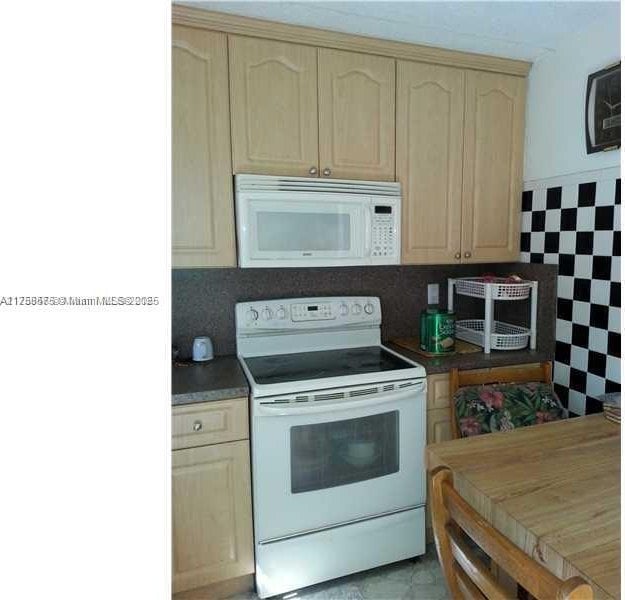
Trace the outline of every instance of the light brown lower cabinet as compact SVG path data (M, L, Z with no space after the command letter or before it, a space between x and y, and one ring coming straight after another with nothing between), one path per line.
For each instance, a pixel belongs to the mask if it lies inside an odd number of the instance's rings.
M219 584L254 573L254 565L251 503L250 454L248 438L175 450L172 455L173 590L174 594L197 588ZM199 444L207 438L201 433L204 426L202 413L200 409L191 427L197 429ZM193 407L207 406L206 414L210 415L220 403L212 402ZM246 399L222 401L227 410L234 403L248 403ZM182 413L188 412L190 407L179 407ZM247 414L245 414L245 436L247 437ZM234 436L242 427L232 427ZM174 408L174 421L179 417ZM207 598L216 596L207 591ZM194 443L192 437L189 446Z
M435 374L427 376L427 410L426 414L427 432L427 444L452 440L451 431L449 379L449 372L439 374ZM433 542L433 537L430 504L431 492L431 479L428 473L427 480L426 526L426 542Z

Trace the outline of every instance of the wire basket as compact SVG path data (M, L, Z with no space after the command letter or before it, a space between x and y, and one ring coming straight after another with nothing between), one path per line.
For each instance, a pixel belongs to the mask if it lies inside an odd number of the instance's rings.
M491 336L491 349L498 350L518 350L526 347L530 336L530 330L526 328L499 321L494 321ZM456 338L484 347L485 346L484 323L484 319L469 319L456 321Z
M490 286L492 291L492 298L495 300L520 300L528 298L531 292L532 282L523 281L516 283L511 283L502 278L496 278L491 282L487 282L479 278L460 278L455 280L456 292L462 295L480 298L485 298L487 286Z

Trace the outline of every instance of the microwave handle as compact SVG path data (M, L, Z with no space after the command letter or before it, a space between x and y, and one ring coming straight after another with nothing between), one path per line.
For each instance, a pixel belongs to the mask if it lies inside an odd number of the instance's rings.
M373 208L371 206L367 206L365 210L365 256L370 258L372 250L372 212Z

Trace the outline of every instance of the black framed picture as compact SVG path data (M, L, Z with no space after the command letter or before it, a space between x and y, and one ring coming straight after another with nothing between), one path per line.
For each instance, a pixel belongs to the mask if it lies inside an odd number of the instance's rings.
M621 101L620 94L620 63L589 75L588 80L586 98L586 144L587 154L620 148Z

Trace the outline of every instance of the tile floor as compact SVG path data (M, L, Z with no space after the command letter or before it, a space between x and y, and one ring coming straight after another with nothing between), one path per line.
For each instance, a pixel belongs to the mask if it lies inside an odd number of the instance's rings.
M348 576L299 590L293 600L305 599L312 600L446 600L448 596L442 572L439 565L434 544L427 545L426 554L414 560L408 560ZM229 600L259 600L254 592L234 596ZM276 600L283 597L277 595Z

